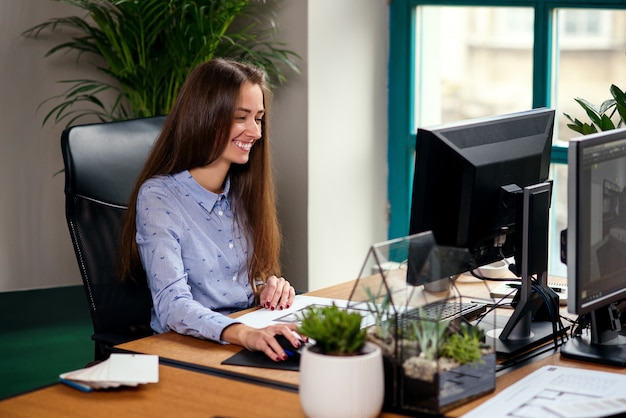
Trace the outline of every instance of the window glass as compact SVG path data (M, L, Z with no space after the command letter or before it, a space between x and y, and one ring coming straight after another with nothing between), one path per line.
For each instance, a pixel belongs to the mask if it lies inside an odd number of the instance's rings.
M554 81L556 94L554 101L558 110L558 134L559 144L566 146L569 139L581 135L567 128L568 121L562 113L566 113L585 122L590 122L583 109L575 102L574 98L580 97L598 106L604 101L611 98L610 89L611 84L615 84L623 90L626 89L626 29L626 10L569 9L556 9L557 35L555 45L557 62ZM616 124L618 119L614 118Z
M626 22L626 10L570 9L556 9L556 36L555 42L556 68L553 87L557 113L555 144L565 146L570 139L582 136L567 127L569 121L562 113L566 113L585 122L590 122L584 111L573 99L579 97L585 99L599 107L603 101L611 98L610 89L611 84L615 84L623 90L626 89L626 56L626 32L623 28ZM550 273L554 275L566 276L566 266L559 261L559 233L567 226L567 165L554 165L550 175L554 182L554 193L551 217L550 252ZM617 124L618 118L612 117Z
M415 101L412 131L418 126L427 126L448 122L529 109L532 105L532 81L533 9L512 7L486 7L418 6L415 15L416 22L414 92Z

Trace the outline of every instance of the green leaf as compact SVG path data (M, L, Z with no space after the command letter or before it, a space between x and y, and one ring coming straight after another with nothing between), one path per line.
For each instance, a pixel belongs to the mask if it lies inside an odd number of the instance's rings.
M602 112L596 106L584 99L576 98L575 100L585 111L593 123L597 124L601 123Z
M604 113L601 117L600 122L597 124L600 130L603 131L615 129L615 126L612 120L605 114Z
M327 306L312 306L303 311L300 316L300 325L297 331L301 334L307 336L315 341L315 345L319 348L322 353L333 355L352 355L358 353L365 343L366 331L361 328L362 316L356 312L350 312L344 308L340 308L334 304Z
M48 50L46 56L72 52L76 60L88 59L107 81L86 80L73 91L44 100L46 104L51 100L60 102L44 118L44 124L53 116L56 123L66 119L63 113L70 112L71 107L99 103L94 110L84 107L80 117L92 115L109 120L166 114L171 109L179 90L191 69L214 57L236 58L256 64L266 71L271 81L286 82L285 70L300 72L297 63L301 58L277 40L272 8L277 1L221 0L99 0L54 0L74 6L82 11L82 16L69 16L50 19L23 32L24 36L36 39L51 33L61 36L62 41ZM104 100L102 94L111 89L120 91L113 104ZM75 123L76 117L73 112L70 121ZM98 89L98 83L108 88ZM94 100L85 96L99 98Z
M611 94L615 100L615 104L618 112L620 116L620 125L626 118L626 95L620 88L615 85L611 85L610 90Z

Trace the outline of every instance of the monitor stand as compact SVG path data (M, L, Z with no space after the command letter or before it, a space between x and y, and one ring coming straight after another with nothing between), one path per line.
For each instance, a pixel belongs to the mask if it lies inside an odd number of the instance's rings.
M532 312L528 311L524 316L512 316L508 318L501 316L490 315L481 321L480 326L485 334L486 344L493 346L498 357L507 359L516 357L537 347L545 344L554 339L558 332L554 327L552 322L547 320L532 320ZM508 326L513 323L512 331L508 334L504 333ZM565 330L561 331L564 335Z
M486 336L486 342L495 348L498 357L511 358L530 350L553 339L564 330L557 329L556 323L559 313L558 295L547 286L548 235L551 192L552 186L551 181L526 187L522 190L518 188L516 199L516 225L518 238L515 244L516 273L521 279L521 285L514 299L514 313L508 318L492 314L481 321L481 326ZM535 272L538 277L537 283L533 283L532 276Z
M579 360L626 367L626 336L624 331L621 327L619 310L615 304L611 304L610 306L594 311L589 314L590 327L584 327L580 335L571 337L561 348L561 353L564 357Z

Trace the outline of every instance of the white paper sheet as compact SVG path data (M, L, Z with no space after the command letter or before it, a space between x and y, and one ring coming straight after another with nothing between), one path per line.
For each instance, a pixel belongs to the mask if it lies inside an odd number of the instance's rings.
M623 398L626 393L626 375L559 366L545 366L525 377L463 416L465 418L504 417L527 418L553 418L572 417L570 411L572 405L578 404L577 413L577 418L592 417L600 417L626 411L626 402L609 402L607 401ZM594 403L594 408L584 408L583 404ZM616 405L622 405L622 410L616 410Z
M362 315L361 327L365 328L375 324L376 320L375 316L367 310L366 306L361 303L359 309L355 309L353 304L348 308L349 300L335 299L303 295L296 295L293 306L288 309L279 311L262 308L236 318L243 323L252 327L258 328L262 328L269 325L282 322L294 323L299 322L298 318L302 311L312 305L320 305L327 306L333 304L357 312ZM405 307L396 307L396 312L401 312L405 310Z
M284 322L298 322L297 317L300 311L312 305L330 305L334 302L337 306L346 307L349 301L342 300L318 297L302 295L296 295L293 305L289 309L279 310L271 310L262 308L236 318L243 323L252 327L261 328L275 323Z

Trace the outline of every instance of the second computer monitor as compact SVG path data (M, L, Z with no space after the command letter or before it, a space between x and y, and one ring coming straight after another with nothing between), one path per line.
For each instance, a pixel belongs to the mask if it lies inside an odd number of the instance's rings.
M616 129L574 139L570 142L568 154L568 221L566 246L568 274L568 312L579 315L578 325L571 338L562 348L562 355L573 358L617 365L622 367L626 366L626 333L622 328L624 306L619 304L626 299L626 129Z

